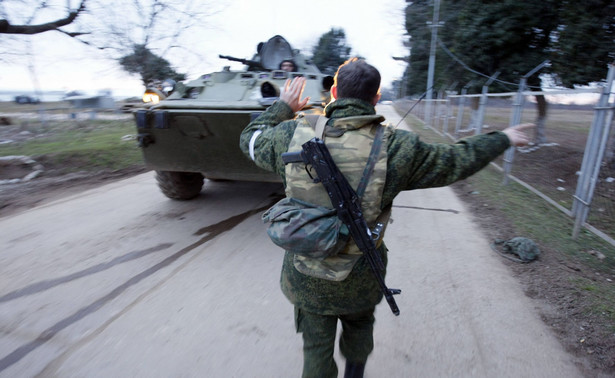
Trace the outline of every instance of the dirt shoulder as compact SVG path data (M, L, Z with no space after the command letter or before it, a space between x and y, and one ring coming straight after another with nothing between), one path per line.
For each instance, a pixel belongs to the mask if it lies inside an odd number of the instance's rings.
M502 259L522 285L527 296L535 300L544 321L555 333L568 352L585 360L585 366L581 367L587 377L608 377L615 376L615 329L605 321L604 317L588 311L592 307L591 298L578 288L578 281L596 282L603 279L595 272L577 263L545 245L540 245L541 253L539 260L528 264L522 264ZM475 195L476 191L471 177L452 186L457 195L471 210L474 216L474 220L478 223L489 240L508 239L515 236L515 227L498 208L497 204L487 202L483 196Z
M35 179L25 182L0 185L0 218L13 215L31 208L97 187L115 181L146 172L146 168L142 166L137 166L115 171L103 170L94 172L88 171L78 171L66 174L56 174L53 170L45 172Z

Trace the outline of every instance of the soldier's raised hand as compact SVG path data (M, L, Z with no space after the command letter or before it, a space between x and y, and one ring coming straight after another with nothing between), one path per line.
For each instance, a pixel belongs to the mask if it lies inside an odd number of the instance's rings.
M283 90L280 96L280 100L284 102L289 105L294 112L300 111L308 102L310 100L310 96L302 100L301 98L303 90L305 86L306 80L304 77L296 77L291 81L289 78L286 82Z

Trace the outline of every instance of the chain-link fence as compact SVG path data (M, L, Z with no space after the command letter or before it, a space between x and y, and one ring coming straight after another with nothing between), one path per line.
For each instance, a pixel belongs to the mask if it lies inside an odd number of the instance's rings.
M514 123L535 123L541 125L534 136L534 142L527 147L511 149L494 162L503 170L503 184L510 178L519 181L544 199L608 241L615 245L615 187L614 130L611 126L613 115L613 100L609 101L609 89L597 88L590 90L571 90L552 92L543 92L548 104L545 118L540 119L535 93L526 92L476 95L444 95L444 99L432 100L431 106L426 106L426 102L419 103L411 113L424 120L430 120L430 126L437 131L455 140L469 135L503 129ZM591 161L590 155L599 161ZM431 117L425 112L432 111Z

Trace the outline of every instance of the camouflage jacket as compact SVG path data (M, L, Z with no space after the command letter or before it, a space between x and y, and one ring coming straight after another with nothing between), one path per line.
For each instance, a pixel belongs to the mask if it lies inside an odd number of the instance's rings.
M497 131L463 139L454 144L430 144L422 142L415 133L396 129L387 142L388 161L385 186L382 197L381 210L390 205L400 191L445 186L474 174L507 149L510 144L506 134ZM382 295L366 261L363 257L357 262L349 276L344 281L330 281L304 275L294 268L292 253L285 252L281 280L282 291L293 304L310 312L330 315L361 312L373 307L381 300ZM247 126L240 137L240 148L260 167L277 173L285 181L285 167L280 155L287 151L297 125L295 115L286 103L278 101ZM340 99L328 105L325 111L326 116L333 119L354 116L375 115L375 108L364 101L353 99ZM386 265L387 249L384 243L378 248Z

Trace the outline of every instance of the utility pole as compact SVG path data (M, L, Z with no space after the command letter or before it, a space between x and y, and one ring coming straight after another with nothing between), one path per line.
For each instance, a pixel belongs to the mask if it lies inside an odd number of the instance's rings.
M431 38L430 53L428 71L428 77L426 93L426 112L425 123L429 125L431 124L432 102L433 94L432 90L433 86L435 65L436 45L437 41L437 28L442 26L439 22L439 16L440 0L434 0L434 8L433 19L432 23L426 22L431 28Z
M408 67L410 64L410 56L396 57L395 56L391 59L398 61L402 61L406 63L406 68L405 68L400 87L400 91L398 94L400 98L404 98L406 96L407 90L407 85Z

